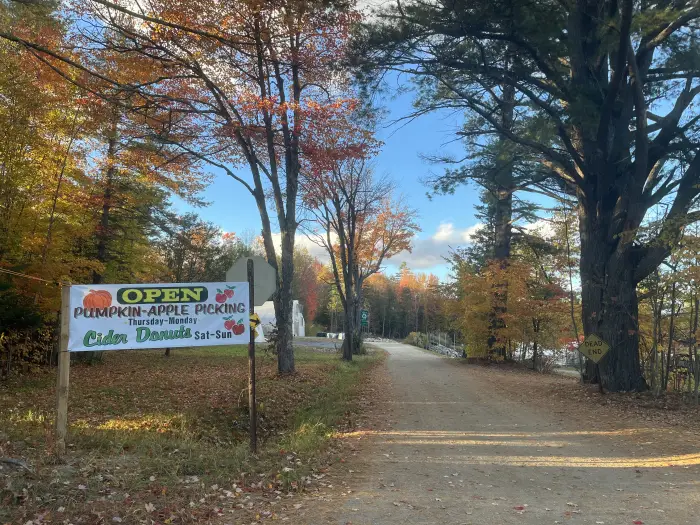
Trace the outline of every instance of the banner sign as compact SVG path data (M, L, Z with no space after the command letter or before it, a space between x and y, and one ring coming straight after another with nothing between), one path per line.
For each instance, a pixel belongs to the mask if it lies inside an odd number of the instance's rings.
M248 282L222 282L216 283L149 284L85 285L71 286L69 306L70 315L68 351L88 351L209 346L235 344L247 344L249 340L249 303Z

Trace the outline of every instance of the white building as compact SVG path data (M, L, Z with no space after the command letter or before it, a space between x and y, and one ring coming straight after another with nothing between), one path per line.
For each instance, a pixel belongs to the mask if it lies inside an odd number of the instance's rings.
M261 325L265 334L269 334L274 328L276 324L276 320L274 308L274 302L268 301L261 306L256 307L255 311L259 316L261 321ZM292 314L292 328L294 337L305 337L305 322L303 314L303 308L301 304L298 300L294 300Z

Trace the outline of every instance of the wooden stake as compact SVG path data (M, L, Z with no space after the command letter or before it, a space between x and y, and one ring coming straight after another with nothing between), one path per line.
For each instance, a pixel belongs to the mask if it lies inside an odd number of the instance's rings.
M249 432L250 448L253 453L256 453L257 447L257 422L256 399L255 354L255 337L254 332L250 327L250 321L247 320L250 332L248 352L249 372L248 392L249 402ZM249 315L254 315L254 269L253 260L249 258L247 261L247 277L249 288Z
M70 362L70 354L68 350L69 331L70 313L69 309L70 291L71 287L68 285L63 285L61 295L60 332L58 362L57 387L57 404L55 433L56 441L56 454L60 457L65 455L66 445L68 406Z

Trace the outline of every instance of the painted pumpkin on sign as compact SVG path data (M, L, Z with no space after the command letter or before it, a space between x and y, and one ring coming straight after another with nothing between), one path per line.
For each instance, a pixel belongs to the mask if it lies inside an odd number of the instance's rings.
M112 297L110 293L105 290L91 290L83 299L83 304L84 308L105 308L111 306L112 302Z

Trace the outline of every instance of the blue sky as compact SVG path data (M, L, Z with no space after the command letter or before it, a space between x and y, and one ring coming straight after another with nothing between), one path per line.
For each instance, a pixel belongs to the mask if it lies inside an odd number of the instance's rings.
M412 93L404 93L396 97L383 101L389 113L378 130L378 138L385 143L375 162L375 171L379 174L385 174L395 181L398 190L405 198L407 203L417 210L422 231L415 239L413 253L402 253L387 261L387 272L394 272L403 261L416 271L433 272L442 278L447 276L447 268L441 258L449 252L449 246L463 245L466 237L476 224L474 205L478 203L479 190L473 185L459 188L454 195L437 196L430 200L426 195L427 187L420 181L432 172L439 173L443 171L443 167L428 163L420 158L420 154L452 154L459 157L464 153L460 142L454 142L455 132L462 119L460 115L449 113L435 113L423 116L410 122L393 122L411 112ZM260 219L253 198L234 180L217 172L214 180L202 195L211 205L196 210L204 219L216 223L225 231L257 235L260 230ZM320 257L322 250L299 234L297 243L308 247L311 252ZM187 207L179 203L178 207L183 210Z

